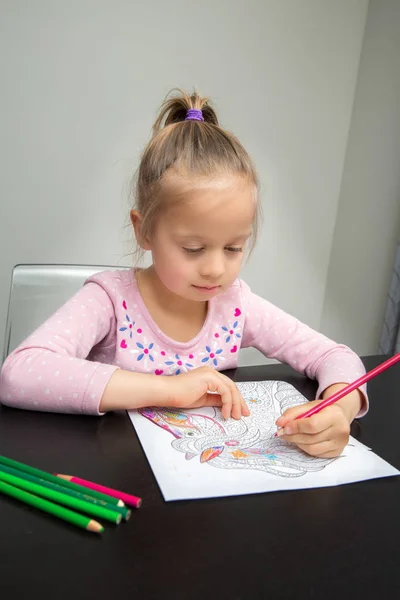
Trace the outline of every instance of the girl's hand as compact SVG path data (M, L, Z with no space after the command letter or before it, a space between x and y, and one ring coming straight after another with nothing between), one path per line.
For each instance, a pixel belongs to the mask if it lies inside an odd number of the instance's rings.
M162 382L165 386L166 393L162 400L162 405L166 407L183 408L196 408L206 406L213 406L222 407L222 416L226 419L231 416L236 419L240 419L243 416L248 416L250 412L235 383L226 376L209 367L200 367L186 373L175 376L167 377L162 377ZM158 401L157 406L161 405Z
M281 427L277 435L287 441L295 444L301 449L312 456L330 458L339 456L348 442L350 433L350 424L358 412L361 404L361 393L356 390L335 403L327 407L309 418L293 420L299 415L309 410L313 406L318 404L320 400L309 402L303 405L288 409L276 422L277 427ZM323 398L327 397L346 386L346 384L335 384L324 391Z

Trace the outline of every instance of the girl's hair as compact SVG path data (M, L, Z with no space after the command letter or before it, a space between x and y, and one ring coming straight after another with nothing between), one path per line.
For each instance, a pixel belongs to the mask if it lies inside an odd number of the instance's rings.
M157 217L162 207L162 196L161 192L164 175L172 167L186 175L198 176L202 178L220 173L235 174L247 179L254 185L258 197L258 179L252 160L237 138L227 131L220 127L217 116L208 99L200 97L196 91L190 95L177 89L177 94L173 96L168 95L162 105L158 117L153 126L153 135L143 153L137 173L135 185L135 208L142 214L142 224L141 231L143 239L151 235ZM260 212L260 203L256 197L256 211L252 230L252 248L256 241ZM205 121L185 120L189 109L201 110Z

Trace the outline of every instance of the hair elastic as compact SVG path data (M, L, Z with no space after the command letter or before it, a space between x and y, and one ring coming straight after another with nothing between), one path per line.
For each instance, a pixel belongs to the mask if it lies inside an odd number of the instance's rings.
M188 109L187 111L185 120L189 120L204 121L202 110L196 109Z

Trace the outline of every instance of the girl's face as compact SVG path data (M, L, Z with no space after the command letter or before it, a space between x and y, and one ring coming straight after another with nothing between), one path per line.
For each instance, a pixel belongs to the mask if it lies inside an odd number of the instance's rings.
M197 301L207 300L227 289L237 277L241 267L247 240L250 236L256 208L256 194L254 185L239 176L225 175L202 183L194 183L193 179L174 179L166 183L166 194L175 199L159 218L148 245L153 257L153 267L159 279L168 290L188 300Z

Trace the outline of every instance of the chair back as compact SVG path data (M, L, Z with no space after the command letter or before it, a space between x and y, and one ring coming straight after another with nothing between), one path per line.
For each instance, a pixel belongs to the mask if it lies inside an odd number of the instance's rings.
M14 349L73 295L78 291L88 277L103 270L125 269L120 267L84 265L46 265L22 264L14 267L12 275L3 351L3 361Z

